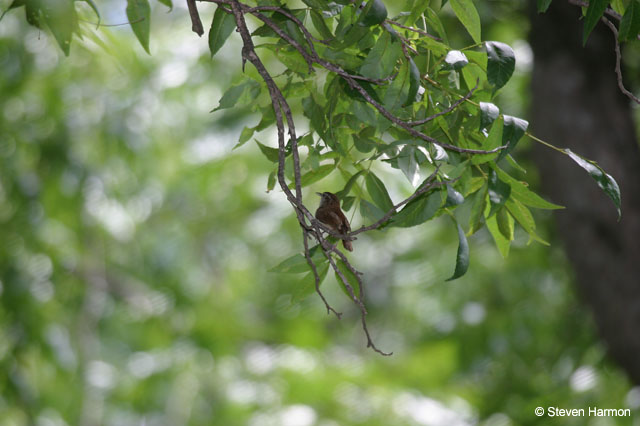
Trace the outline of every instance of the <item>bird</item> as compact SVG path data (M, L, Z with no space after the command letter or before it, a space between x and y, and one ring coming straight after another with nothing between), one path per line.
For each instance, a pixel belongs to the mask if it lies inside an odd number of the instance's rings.
M337 196L330 192L316 192L321 198L320 204L314 216L333 231L342 234L346 234L351 231L349 223L340 207L340 202ZM349 251L353 251L352 241L343 238L342 242L345 249Z

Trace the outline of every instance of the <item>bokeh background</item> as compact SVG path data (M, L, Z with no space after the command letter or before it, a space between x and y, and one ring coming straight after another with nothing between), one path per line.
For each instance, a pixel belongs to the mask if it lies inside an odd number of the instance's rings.
M267 270L301 249L301 234L290 206L279 189L267 193L267 177L273 168L251 141L233 150L243 127L259 121L248 106L267 99L244 99L237 108L212 113L226 87L240 78L240 44L235 35L212 61L206 41L192 33L186 7L179 1L172 12L154 1L150 56L139 46L128 26L104 27L93 33L94 16L84 4L85 40L75 39L67 59L47 34L26 25L22 8L9 12L0 24L0 425L271 425L286 426L389 425L639 425L640 391L609 358L597 336L591 315L574 291L572 274L550 216L540 213L540 234L551 242L550 248L518 236L508 259L502 259L485 230L470 239L472 264L465 277L449 283L457 246L456 231L444 217L414 228L363 234L355 244L352 262L365 272L369 327L378 346L395 354L387 358L366 349L358 312L330 276L322 286L326 296L344 315L341 321L328 315L316 295L296 300L300 275L271 273ZM483 9L483 38L507 42L516 50L518 70L497 101L512 115L527 117L532 53L526 41L529 23L523 2L487 2ZM632 418L538 418L533 413L536 406L631 408ZM126 23L123 2L105 1L101 5L103 24ZM305 200L315 207L313 192L342 189L343 179L334 175L308 189ZM397 173L380 167L395 198L410 190ZM523 141L517 158L529 167L530 141ZM273 144L273 128L255 135L262 143ZM210 23L214 7L200 6L204 24ZM529 182L537 185L536 168L530 168ZM454 35L456 20L444 18ZM348 212L356 225L362 220Z

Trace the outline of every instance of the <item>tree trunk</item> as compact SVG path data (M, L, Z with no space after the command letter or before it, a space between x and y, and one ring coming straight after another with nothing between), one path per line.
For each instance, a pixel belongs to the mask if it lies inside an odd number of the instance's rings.
M534 154L540 171L543 190L552 200L568 207L556 213L558 232L563 241L570 261L575 269L576 285L593 312L600 333L611 355L626 371L634 383L640 384L640 154L636 138L629 100L618 90L615 72L614 37L606 26L599 22L585 47L582 46L583 23L580 8L570 5L565 1L554 1L547 13L539 14L532 10L530 40L535 59L531 85L532 93L531 117L534 134L558 146L565 147L596 161L617 180L621 190L623 215L619 223L613 204L588 175L567 156L539 147Z

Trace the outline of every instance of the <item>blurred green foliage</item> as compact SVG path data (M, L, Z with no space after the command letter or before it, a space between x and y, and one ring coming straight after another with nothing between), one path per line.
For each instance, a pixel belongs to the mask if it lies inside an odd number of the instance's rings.
M547 216L540 216L540 232L553 246L525 245L527 237L518 233L508 261L502 260L485 229L469 240L473 261L466 276L448 284L457 248L455 230L444 217L412 230L396 228L359 237L352 259L366 274L369 326L380 348L395 351L389 359L365 349L356 309L345 299L332 276L322 286L327 297L344 315L341 322L328 315L315 295L291 304L300 276L266 271L300 249L300 230L281 192L264 192L272 166L252 143L233 151L243 126L255 124L257 118L241 108L208 114L240 70L239 45L229 40L212 63L206 43L193 35L183 6L169 14L154 6L153 23L164 30L152 32L151 57L144 53L130 32L116 27L72 46L72 54L65 59L51 38L26 25L23 18L9 12L0 26L0 425L32 425L397 425L638 424L637 418L550 418L534 416L535 406L632 408L637 417L640 393L607 358L595 335L593 322L572 291L570 273ZM488 21L488 29L526 50L521 16L510 10L511 21ZM526 69L517 70L515 79L500 101L526 109ZM310 190L339 190L345 183L335 175L332 187ZM258 137L271 141L273 129L266 129ZM396 177L397 171L379 170Z

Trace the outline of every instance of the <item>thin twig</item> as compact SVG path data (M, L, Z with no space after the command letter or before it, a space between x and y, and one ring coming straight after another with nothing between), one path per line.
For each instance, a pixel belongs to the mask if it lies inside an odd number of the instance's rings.
M449 113L455 109L463 102L469 99L473 95L474 91L478 88L479 80L477 80L475 85L467 94L456 101L449 107L446 109L433 115L420 120L406 122L410 125L413 126L424 124L428 122L433 120L438 117Z
M636 103L640 104L640 98L637 97L624 86L621 68L621 56L620 45L618 37L618 31L615 25L610 21L606 18L602 17L601 19L609 28L614 35L615 47L616 60L615 71L617 78L617 83L620 91L630 99Z
M418 28L406 26L396 21L390 19L386 19L385 22L394 26L396 26L410 31L415 32L426 37L432 38L432 39L436 40L441 41L441 39L435 36L430 34L425 31Z

